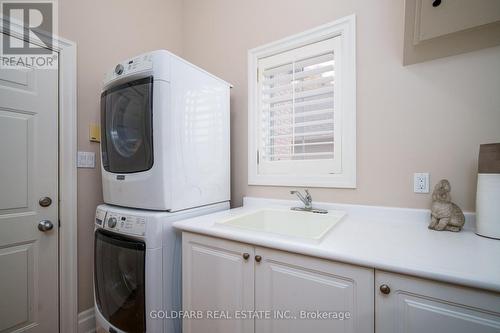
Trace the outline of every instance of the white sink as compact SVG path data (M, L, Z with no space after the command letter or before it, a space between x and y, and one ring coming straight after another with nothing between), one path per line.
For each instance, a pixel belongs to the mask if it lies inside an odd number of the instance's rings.
M321 214L283 209L273 209L267 208L254 211L216 222L218 226L232 227L260 232L269 233L298 238L315 242L320 242L325 235L330 231L332 227L340 221L346 214L345 212L331 210L326 214Z

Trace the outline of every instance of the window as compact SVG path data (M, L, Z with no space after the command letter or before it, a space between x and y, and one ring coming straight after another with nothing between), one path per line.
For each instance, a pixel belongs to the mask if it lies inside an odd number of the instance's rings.
M356 164L355 81L355 64L354 15L335 22L249 51L249 185L273 185L335 187L355 187Z

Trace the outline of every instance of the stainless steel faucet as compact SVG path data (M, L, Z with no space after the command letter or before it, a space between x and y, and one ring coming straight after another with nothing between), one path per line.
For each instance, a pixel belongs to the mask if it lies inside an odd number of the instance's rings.
M309 210L312 209L312 198L308 190L306 188L305 193L306 193L305 197L298 191L294 190L290 191L290 194L295 194L304 204L304 208L305 210Z
M290 191L290 194L294 194L303 202L304 206L305 207L292 207L291 210L300 211L304 211L308 212L324 214L328 213L328 211L327 210L314 208L312 206L312 197L307 189L305 191L305 196L301 193L298 191L294 190Z

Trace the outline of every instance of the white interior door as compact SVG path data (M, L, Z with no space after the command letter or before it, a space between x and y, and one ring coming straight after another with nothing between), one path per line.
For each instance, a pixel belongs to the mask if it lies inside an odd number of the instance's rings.
M58 127L58 70L36 69L31 68L7 69L0 67L0 296L0 332L22 331L27 332L58 332ZM46 226L53 224L52 230L43 231L39 230L40 221L45 221ZM53 202L46 207L39 200L46 197Z

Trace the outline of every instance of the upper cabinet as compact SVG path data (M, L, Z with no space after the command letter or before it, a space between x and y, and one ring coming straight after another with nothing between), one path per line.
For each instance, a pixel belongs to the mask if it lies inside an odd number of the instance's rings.
M403 60L404 65L407 65L493 46L500 45L500 1L496 0L406 0L405 7L404 55Z

